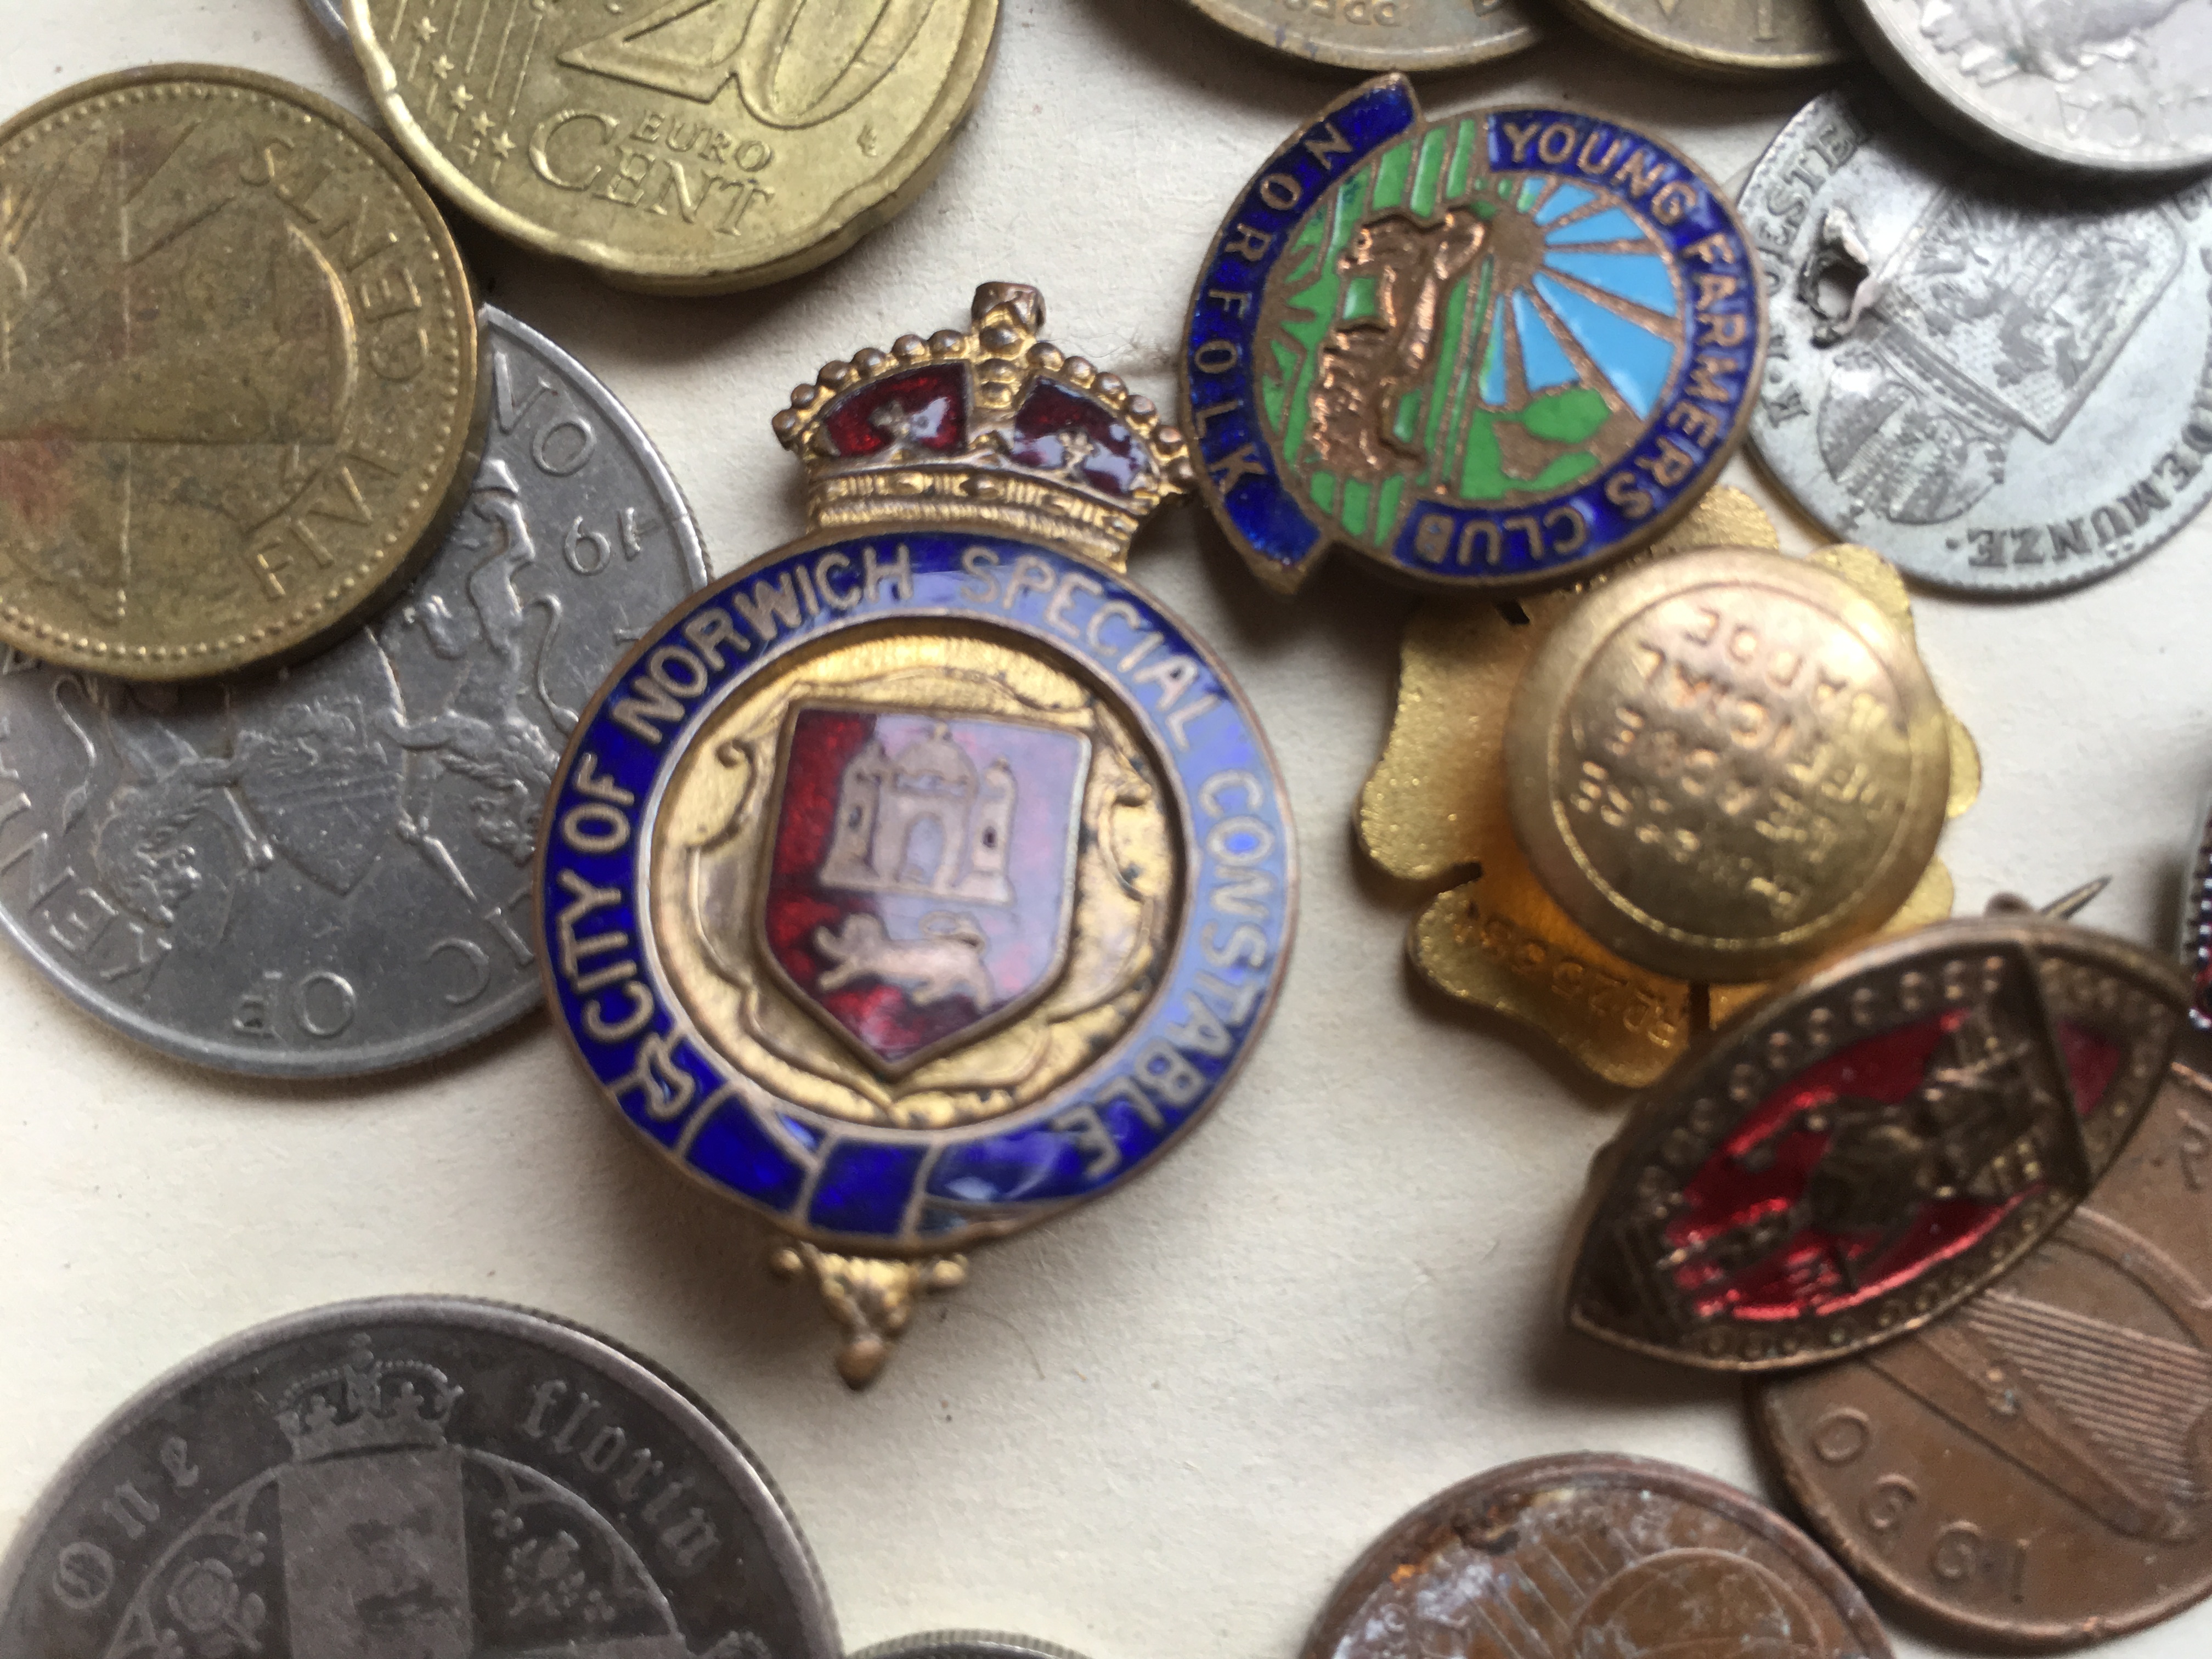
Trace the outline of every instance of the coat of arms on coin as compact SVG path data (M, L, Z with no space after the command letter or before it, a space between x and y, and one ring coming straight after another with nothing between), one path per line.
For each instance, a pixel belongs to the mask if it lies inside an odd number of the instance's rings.
M1629 1122L1594 1167L1567 1291L1568 1322L1578 1330L1659 1357L1717 1370L1779 1370L1857 1352L1925 1324L2001 1276L2058 1226L2120 1153L2164 1079L2190 1001L2187 977L2163 957L2053 916L2003 912L1936 924L1833 957L1753 1006L1641 1100Z
M714 293L779 281L823 263L901 210L937 173L950 136L974 104L990 61L999 0L893 0L859 6L836 0L642 0L635 5L562 5L539 0L345 0L344 20L380 111L400 147L449 199L496 231L540 252L582 262L615 283L668 293Z
M767 1477L722 1424L659 1373L601 1338L520 1309L422 1296L342 1304L295 1316L231 1338L153 1383L103 1424L56 1477L0 1564L0 1652L50 1659L249 1659L257 1655L355 1656L356 1659L463 1659L485 1654L557 1654L582 1659L831 1659L841 1651L826 1596L803 1538Z
M921 1293L960 1282L959 1251L1114 1188L1175 1142L1223 1091L1266 1019L1290 945L1294 859L1281 785L1255 718L1211 653L1122 574L1129 538L1188 475L1182 435L1116 380L1037 339L1042 306L1034 289L994 283L977 292L974 325L830 364L775 422L807 470L813 534L735 573L655 625L586 709L554 784L540 872L548 983L583 1063L629 1121L671 1161L782 1227L781 1269L812 1273L849 1335L839 1369L856 1387L874 1376Z
M1301 587L1331 545L1350 546L1392 576L1437 592L1501 594L1567 583L1659 536L1692 506L1741 439L1765 356L1765 298L1745 233L1724 195L1687 159L1639 132L1578 112L1523 106L1425 118L1404 77L1389 75L1332 104L1274 155L1231 211L1198 276L1183 348L1185 419L1208 505L1261 580L1280 592Z

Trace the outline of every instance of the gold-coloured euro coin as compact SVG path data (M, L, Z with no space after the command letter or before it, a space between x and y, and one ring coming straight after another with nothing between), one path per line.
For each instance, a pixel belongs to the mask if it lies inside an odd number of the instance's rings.
M1759 979L1878 924L1904 903L1932 856L1949 796L1951 740L1946 715L1911 641L1880 607L1838 574L1776 553L1732 548L1660 561L1605 583L1587 595L1540 649L1516 690L1505 729L1506 791L1513 832L1547 889L1578 925L1626 960L1677 978L1729 983Z
M631 6L558 4L556 0L344 0L345 20L378 106L401 147L447 198L501 234L546 253L581 261L616 284L670 293L715 293L778 281L824 262L902 210L937 173L948 137L971 107L990 62L999 0L640 0Z
M1568 12L1593 32L1631 51L1679 70L1711 77L1736 79L1796 73L1843 64L1851 57L1848 36L1826 0L1563 0Z
M475 305L461 259L438 210L401 161L362 123L319 98L274 79L234 69L171 65L102 77L62 92L0 125L0 641L46 661L142 679L186 679L293 653L339 629L404 583L465 485L479 408Z

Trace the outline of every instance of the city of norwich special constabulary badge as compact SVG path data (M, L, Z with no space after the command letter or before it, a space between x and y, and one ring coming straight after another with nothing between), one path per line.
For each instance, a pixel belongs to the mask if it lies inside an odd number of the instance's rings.
M1425 118L1405 78L1388 75L1333 103L1274 155L1231 210L1198 276L1184 344L1185 421L1206 501L1261 582L1286 594L1304 585L1332 544L1351 547L1392 576L1432 591L1499 596L1571 582L1661 535L1695 504L1741 439L1765 358L1765 301L1749 242L1727 198L1690 161L1644 134L1577 111L1523 106Z
M830 365L775 422L808 469L811 536L740 569L653 627L585 711L557 776L546 820L541 897L550 988L583 1062L629 1121L685 1171L766 1216L789 1236L774 1265L814 1278L848 1337L838 1369L856 1387L873 1377L921 1294L962 1282L961 1249L1019 1230L1116 1187L1175 1142L1226 1087L1265 1019L1282 973L1291 928L1294 848L1280 782L1254 716L1212 654L1121 573L1140 520L1188 477L1182 435L1115 379L1036 338L1043 308L1034 289L994 283L977 292L974 325Z

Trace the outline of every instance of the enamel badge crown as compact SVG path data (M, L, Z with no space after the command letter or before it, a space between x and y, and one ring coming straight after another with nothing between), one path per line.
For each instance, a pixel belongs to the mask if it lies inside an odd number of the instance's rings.
M1290 944L1295 857L1281 784L1253 714L1211 653L1121 572L1143 518L1189 480L1183 439L1118 380L1039 339L1043 306L1034 289L994 283L977 290L973 325L832 362L774 421L777 437L806 465L811 534L738 570L654 625L586 709L556 780L541 872L550 986L580 1057L619 1111L665 1158L782 1231L771 1265L814 1279L848 1335L838 1370L856 1388L875 1376L921 1295L961 1284L968 1245L1014 1232L1116 1187L1175 1143L1226 1088L1267 1015Z

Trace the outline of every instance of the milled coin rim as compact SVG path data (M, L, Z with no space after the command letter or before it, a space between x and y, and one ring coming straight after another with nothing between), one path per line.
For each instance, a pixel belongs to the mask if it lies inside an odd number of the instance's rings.
M2076 186L2096 178L2178 183L2212 168L2212 137L2203 141L2197 158L2148 162L2089 155L2039 139L2032 128L1998 124L1927 70L1907 42L1893 33L1870 0L1833 0L1837 11L1885 81L1928 119L1999 162L2070 176Z
M1317 41L1286 23L1270 31L1234 0L1186 0L1187 3L1218 27L1292 61L1376 73L1390 71L1427 72L1470 67L1517 55L1554 37L1536 12L1534 0L1516 0L1523 19L1513 33L1499 42L1456 48L1448 44L1415 52L1367 51Z
M920 1632L878 1643L853 1653L848 1659L1084 1659L1083 1656L1058 1644L1008 1632L966 1629L947 1629Z
M1838 44L1832 52L1775 55L1750 54L1713 50L1700 51L1653 30L1644 30L1598 0L1557 0L1572 19L1604 40L1643 58L1703 79L1741 83L1775 82L1847 65L1855 57L1849 37L1835 22L1830 0L1815 0L1812 9L1829 17Z
M51 630L26 630L15 617L16 605L0 599L0 641L46 663L144 683L194 680L279 665L310 653L401 592L441 544L443 531L471 486L489 413L489 385L481 372L482 346L476 286L443 215L416 175L381 135L356 116L321 95L281 78L233 66L177 62L98 75L49 95L0 123L0 152L24 133L55 115L115 94L198 84L235 88L295 109L333 126L392 180L417 216L456 302L454 400L459 416L447 427L443 453L428 459L430 477L445 477L443 494L427 487L404 513L380 575L350 575L307 611L289 611L290 627L270 625L210 645L94 648L88 638L54 638ZM303 628L300 619L327 613Z
M584 1324L514 1304L434 1293L405 1293L337 1301L279 1316L227 1334L167 1369L104 1416L80 1439L22 1518L8 1548L0 1553L0 1613L26 1588L32 1558L46 1531L93 1468L130 1431L152 1419L173 1395L277 1345L382 1324L420 1324L487 1332L553 1352L621 1382L675 1426L755 1510L781 1520L782 1530L763 1527L769 1549L784 1582L811 1593L795 1597L811 1651L802 1659L839 1659L842 1650L826 1583L795 1514L764 1466L713 1406L656 1362Z
M901 152L867 179L824 204L815 218L784 240L734 264L675 256L641 255L599 239L563 235L532 220L486 192L440 152L398 91L399 73L368 22L368 0L342 0L343 19L373 102L406 156L448 201L507 239L550 256L586 265L616 286L672 295L708 295L770 284L823 264L903 210L932 182L948 158L951 139L977 103L995 57L1001 0L969 0L968 21L933 104Z
M1680 1464L1633 1455L1586 1451L1540 1455L1499 1465L1439 1492L1389 1524L1346 1571L1310 1626L1300 1650L1300 1659L1335 1659L1346 1625L1376 1588L1405 1562L1407 1554L1449 1525L1455 1510L1481 1510L1507 1498L1557 1490L1657 1492L1689 1506L1707 1510L1764 1539L1789 1558L1826 1597L1836 1613L1863 1648L1853 1659L1895 1659L1885 1632L1864 1595L1843 1569L1807 1532L1748 1492Z
M1943 705L1913 642L1874 603L1838 574L1803 560L1760 549L1702 550L1650 562L1596 586L1553 630L1524 673L1508 712L1504 742L1506 797L1514 833L1547 890L1576 922L1613 952L1649 969L1692 981L1751 983L1875 927L1901 906L1932 858L1944 823L1950 772L1949 734ZM1565 709L1593 656L1638 614L1687 590L1723 584L1765 588L1820 605L1865 645L1899 691L1911 766L1909 792L1883 854L1847 904L1758 941L1729 941L1659 921L1605 884L1568 828L1559 750L1565 737Z

